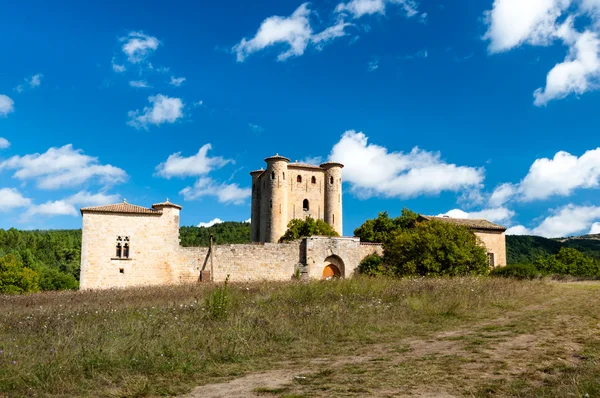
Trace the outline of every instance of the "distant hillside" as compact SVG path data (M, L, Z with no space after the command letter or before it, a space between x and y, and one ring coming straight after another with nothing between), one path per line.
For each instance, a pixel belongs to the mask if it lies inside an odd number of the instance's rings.
M210 227L198 227L192 226L180 228L180 233L181 245L185 247L204 247L209 246L210 234L214 235L215 244L237 244L250 243L251 234L250 223L242 222L223 222L225 223L216 224Z
M555 254L563 247L574 248L594 258L600 259L600 235L586 235L586 236L556 239L551 239L535 236L506 236L507 252L507 264L528 263L533 262L543 256Z

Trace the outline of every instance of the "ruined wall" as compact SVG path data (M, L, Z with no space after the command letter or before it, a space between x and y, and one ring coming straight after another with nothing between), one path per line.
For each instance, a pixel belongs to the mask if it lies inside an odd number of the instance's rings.
M485 246L488 253L493 253L495 258L495 266L506 266L506 244L505 233L504 231L482 230L474 230L475 235L480 239Z

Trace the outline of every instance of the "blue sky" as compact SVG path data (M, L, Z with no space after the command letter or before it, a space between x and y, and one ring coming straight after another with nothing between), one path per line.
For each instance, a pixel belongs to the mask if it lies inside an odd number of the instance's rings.
M316 162L330 159L344 162L344 233L348 235L365 220L386 209L395 216L405 207L424 214L486 218L510 227L509 233L561 236L600 232L600 146L598 117L600 70L600 0L532 0L523 6L522 0L419 2L410 0L278 1L164 2L152 1L104 2L95 6L81 2L13 2L5 4L0 19L3 61L0 70L0 228L80 228L79 207L122 201L147 206L167 198L183 206L182 225L196 225L216 219L239 221L250 218L249 172L264 166L263 159L278 152L294 160Z

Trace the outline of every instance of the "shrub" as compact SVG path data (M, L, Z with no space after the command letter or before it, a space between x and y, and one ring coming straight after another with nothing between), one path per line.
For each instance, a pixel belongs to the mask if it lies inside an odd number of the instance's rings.
M542 275L540 272L533 264L513 264L503 267L498 267L494 269L491 273L492 276L501 277L520 279L534 279Z
M280 238L280 242L288 242L300 239L304 237L317 236L340 236L329 224L322 220L316 220L309 216L305 219L294 219L289 222L288 229L284 235Z
M573 248L562 248L559 253L539 259L535 264L542 273L550 275L567 275L585 277L596 277L600 276L600 261L586 255Z
M383 258L378 254L374 253L365 257L360 263L359 268L359 273L364 275L371 276L382 276L386 274L383 262Z
M9 254L0 258L0 293L11 294L18 294L28 292L39 291L39 275L34 271L28 268L24 267L15 255Z
M211 295L206 298L205 305L208 317L215 320L219 319L223 319L227 317L228 312L230 304L229 290L228 283L229 279L229 275L228 275L223 285L218 287Z
M75 277L71 274L64 273L55 268L45 268L40 271L40 280L39 284L40 288L44 291L61 290L74 290L79 287L79 283Z

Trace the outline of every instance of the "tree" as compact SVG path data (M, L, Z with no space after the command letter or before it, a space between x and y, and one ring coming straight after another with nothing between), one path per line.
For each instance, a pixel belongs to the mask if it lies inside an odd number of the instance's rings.
M28 268L23 267L23 265L14 254L9 254L0 258L0 293L9 294L18 294L28 292L39 291L39 275L34 271Z
M379 213L377 218L368 220L354 231L354 235L360 238L362 242L384 243L390 240L397 231L407 229L414 227L418 219L418 215L407 208L403 208L401 217L390 218L387 211Z
M328 224L322 220L316 220L309 216L305 219L293 219L288 224L288 229L284 235L280 238L280 242L288 242L300 239L304 237L317 236L339 236L339 234Z
M565 275L591 277L600 276L600 261L588 256L573 248L561 248L558 254L547 256L537 260L535 264L538 270L545 274Z
M433 220L416 223L414 227L400 230L384 244L384 263L389 273L399 276L449 276L487 274L489 270L486 251L479 240L472 231L465 227Z

